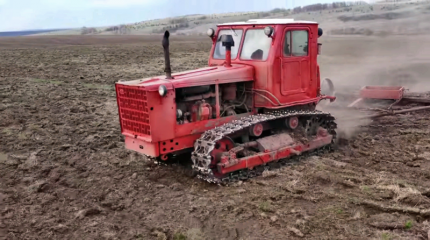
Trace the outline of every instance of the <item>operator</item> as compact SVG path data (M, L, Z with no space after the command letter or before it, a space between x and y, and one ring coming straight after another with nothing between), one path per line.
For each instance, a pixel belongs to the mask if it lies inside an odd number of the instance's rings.
M263 56L263 51L260 49L258 49L252 53L251 58L251 59L256 60L262 60Z

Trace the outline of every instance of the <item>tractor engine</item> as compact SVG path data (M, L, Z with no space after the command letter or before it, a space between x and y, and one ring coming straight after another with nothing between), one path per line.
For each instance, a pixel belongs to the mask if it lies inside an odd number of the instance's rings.
M211 85L207 86L180 88L175 90L176 98L176 104L177 108L176 112L177 124L183 124L200 121L215 119L217 112L216 89L215 85ZM249 90L253 87L250 84L246 87L246 83L232 83L228 84L219 84L220 116L228 116L248 112L252 105L251 98L246 90L248 86Z
M194 122L203 120L207 120L211 119L212 113L212 106L209 104L204 101L206 100L202 100L195 103L192 107L191 118L191 122Z
M176 103L177 107L176 114L178 124L188 123L193 122L211 119L215 116L213 116L215 105L215 95L214 90L209 86L202 86L200 87L193 87L177 89L176 92Z

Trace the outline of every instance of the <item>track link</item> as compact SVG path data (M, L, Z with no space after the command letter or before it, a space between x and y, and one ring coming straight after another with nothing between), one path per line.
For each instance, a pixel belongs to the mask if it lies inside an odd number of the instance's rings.
M226 184L259 176L266 170L272 170L286 165L290 165L304 157L308 157L331 149L335 141L337 124L334 122L335 118L329 113L316 110L310 111L305 111L277 111L265 114L259 114L247 116L207 131L202 134L200 138L196 140L194 150L191 156L194 171L197 173L197 177L211 183ZM333 140L330 144L315 150L302 153L301 155L291 157L251 169L244 169L230 173L226 176L222 178L215 177L213 170L209 166L211 163L211 153L215 148L216 142L230 135L235 132L248 128L258 123L261 123L273 120L284 119L291 117L312 117L315 116L325 119L322 126L328 130L329 134L333 135Z

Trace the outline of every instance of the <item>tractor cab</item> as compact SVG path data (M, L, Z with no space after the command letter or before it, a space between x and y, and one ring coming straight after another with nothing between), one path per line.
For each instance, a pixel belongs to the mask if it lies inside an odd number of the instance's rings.
M235 60L244 61L250 60L259 61L267 61L272 51L276 56L276 49L282 49L286 56L302 56L308 54L309 42L310 38L313 38L314 33L318 37L322 35L322 28L317 28L315 33L311 30L315 30L312 26L317 26L317 22L303 21L296 21L292 19L253 19L245 22L240 22L226 23L217 25L217 31L212 28L208 29L207 34L212 40L213 44L210 59L210 65L218 63L221 60L227 60L226 55L225 40L228 39L228 44L231 44L231 58L234 62ZM275 38L284 40L286 42L281 47L275 44ZM289 31L285 31L287 29L293 30L293 34ZM225 34L229 38L222 38ZM294 38L295 44L291 44Z
M217 29L208 29L207 34L213 42L209 60L209 66L216 66L249 65L254 67L255 77L255 88L264 90L271 93L282 103L295 102L299 100L314 99L319 95L320 83L317 59L321 45L317 40L322 34L322 29L318 27L318 23L309 21L296 21L292 19L252 19L245 22L226 23L217 25ZM267 99L256 98L256 104L260 107L273 108L273 104L268 103Z

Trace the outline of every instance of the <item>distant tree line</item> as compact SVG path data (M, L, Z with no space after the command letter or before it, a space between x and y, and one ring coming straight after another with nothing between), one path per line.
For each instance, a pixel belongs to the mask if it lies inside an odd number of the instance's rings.
M320 11L324 10L331 9L343 8L358 5L363 5L367 4L366 2L362 1L358 1L354 2L337 2L322 4L321 3L309 5L302 7L297 7L293 9L293 12L296 13L305 12Z
M122 25L106 27L103 31L106 32L111 32L115 34L121 35L130 34L132 28L133 29L134 29L134 25L128 25L122 24ZM95 34L98 33L102 32L102 30L98 31L96 28L92 28L82 27L81 30L81 35Z
M152 32L155 33L162 33L167 30L172 33L177 31L178 30L182 29L187 28L189 27L189 23L187 22L184 23L176 24L169 25L164 27L160 29L153 29Z
M189 21L188 18L184 17L177 19L173 19L169 20L169 23L173 25L176 24L184 24L188 22Z
M116 26L112 26L105 29L105 31L110 32L114 32L112 33L122 35L129 34L131 32L129 27L127 26L129 25L121 24L123 25Z
M88 28L84 26L84 27L81 28L81 35L93 34L97 33L97 30L94 28Z

